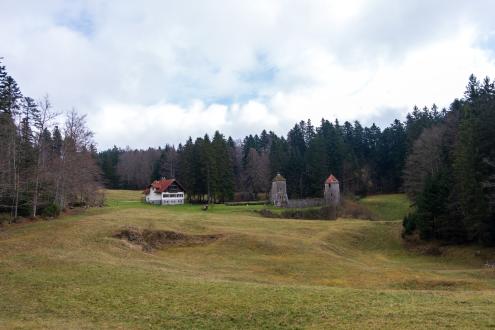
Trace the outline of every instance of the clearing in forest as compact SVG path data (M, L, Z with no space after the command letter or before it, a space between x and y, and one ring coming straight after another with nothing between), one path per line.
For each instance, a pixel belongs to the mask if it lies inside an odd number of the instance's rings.
M402 217L409 204L402 195L374 196L363 201L384 221L347 220L323 221L267 219L252 211L264 206L232 206L214 205L205 213L200 206L188 205L165 207L139 203L140 192L107 191L108 206L55 220L8 226L0 229L0 328L96 328L106 327L137 328L345 328L354 327L396 328L439 327L477 328L495 326L495 270L484 267L483 257L494 251L475 247L441 247L441 255L428 255L405 246L400 236ZM134 229L138 239L166 239L150 250L135 244L125 236L114 237L127 228Z

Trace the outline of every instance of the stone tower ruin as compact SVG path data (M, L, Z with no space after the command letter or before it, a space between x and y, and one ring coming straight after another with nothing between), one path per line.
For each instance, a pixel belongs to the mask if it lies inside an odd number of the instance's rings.
M288 204L288 200L286 184L286 179L278 173L273 179L272 182L272 186L270 196L270 200L273 205L277 207L286 207Z
M339 181L332 174L325 180L324 191L324 198L326 206L330 207L330 219L337 219L337 207L340 203L340 192Z
M326 179L325 184L325 188L324 192L325 204L331 206L337 206L340 202L340 194L339 181L332 175L331 175Z

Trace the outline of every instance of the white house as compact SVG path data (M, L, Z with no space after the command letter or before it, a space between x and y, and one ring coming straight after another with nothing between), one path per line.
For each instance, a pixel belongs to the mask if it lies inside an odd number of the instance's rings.
M148 188L144 191L145 197L145 201L150 204L171 205L184 204L184 197L185 191L181 185L174 179L168 179L162 178L161 180L157 180L150 184Z

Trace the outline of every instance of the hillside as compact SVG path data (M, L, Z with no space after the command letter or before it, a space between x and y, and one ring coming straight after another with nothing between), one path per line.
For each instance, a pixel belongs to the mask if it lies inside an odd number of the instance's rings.
M443 256L428 256L406 249L400 237L401 227L399 208L409 207L399 195L372 197L363 201L386 221L341 220L335 221L303 221L263 218L251 211L259 206L215 206L205 213L197 206L162 207L141 204L139 192L121 191L107 191L108 206L54 220L8 226L0 229L0 328L89 328L100 327L149 328L288 328L371 327L382 328L453 327L478 328L495 326L495 271L484 267L483 257L474 257L478 247L443 247ZM189 234L222 234L221 238L208 244L187 246L171 246L164 249L145 252L138 246L114 237L115 232L130 226L150 230L168 230ZM494 251L481 250L480 256Z

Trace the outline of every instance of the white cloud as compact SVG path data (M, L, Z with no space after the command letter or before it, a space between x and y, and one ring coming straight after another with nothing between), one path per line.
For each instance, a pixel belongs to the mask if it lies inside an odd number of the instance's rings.
M461 96L469 74L495 76L493 36L495 25L491 17L495 4L487 0L470 3L462 1L418 1L412 2L348 0L344 1L319 0L304 2L287 0L271 1L145 1L141 3L122 1L117 4L97 1L20 1L5 0L0 11L0 52L9 71L18 81L25 94L36 97L49 93L58 110L66 110L74 106L80 111L88 114L88 121L101 148L120 146L143 147L182 142L190 135L194 137L220 130L225 134L238 138L265 128L283 134L297 121L309 118L317 122L323 117L330 119L389 122L416 104L447 106L453 98Z

